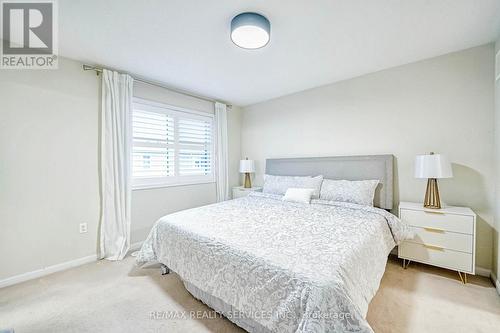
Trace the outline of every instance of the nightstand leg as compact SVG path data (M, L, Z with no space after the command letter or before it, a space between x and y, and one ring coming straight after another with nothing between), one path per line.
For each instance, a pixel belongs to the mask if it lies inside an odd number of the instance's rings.
M462 273L459 271L458 270L458 274L462 283L465 284L467 283L467 275L466 273Z
M407 269L407 268L409 265L411 261L412 260L409 260L403 259L403 269Z

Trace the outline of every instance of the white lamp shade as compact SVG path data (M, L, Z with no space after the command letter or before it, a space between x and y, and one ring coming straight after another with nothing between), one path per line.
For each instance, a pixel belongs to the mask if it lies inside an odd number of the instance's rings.
M415 159L415 178L449 178L453 177L451 165L449 161L446 156L439 154L432 154L428 155L417 155Z
M240 160L240 165L239 172L242 173L254 173L255 171L255 164L253 160L249 160L248 159L244 160Z

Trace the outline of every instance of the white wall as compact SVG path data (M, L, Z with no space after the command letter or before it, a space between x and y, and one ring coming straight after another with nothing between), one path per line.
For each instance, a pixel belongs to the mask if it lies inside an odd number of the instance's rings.
M260 184L266 158L377 154L394 154L396 158L396 187L395 200L423 201L426 181L413 178L413 163L415 155L432 151L447 154L453 163L454 178L439 181L442 199L449 204L471 206L478 215L477 265L486 268L491 268L492 256L492 237L494 194L493 122L494 117L493 94L493 44L483 46L387 70L294 94L244 108L242 123L242 155L257 160L256 182ZM341 66L335 63L332 58L332 65Z
M100 203L98 177L98 134L100 111L100 78L93 72L84 72L79 62L60 58L59 70L0 70L0 254L0 280L53 265L96 254ZM215 183L199 185L171 187L151 190L134 191L132 199L132 242L142 241L157 218L171 212L215 202ZM148 85L136 84L135 95L170 104L213 113L213 104ZM233 184L238 181L237 162L240 157L240 109L234 106L228 115L229 128L230 180ZM78 228L80 222L88 222L88 233L80 234Z
M59 70L0 70L0 254L0 279L27 272L63 262L95 254L97 247L97 229L99 214L98 153L99 79L93 72L83 72L79 63L60 59ZM79 234L80 222L88 222L89 233Z

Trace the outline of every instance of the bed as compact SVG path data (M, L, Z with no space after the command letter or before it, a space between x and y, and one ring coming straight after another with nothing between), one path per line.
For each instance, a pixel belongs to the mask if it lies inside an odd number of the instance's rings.
M328 179L379 179L373 207L343 202L313 199L310 204L284 202L278 194L254 193L246 197L170 214L157 221L138 254L137 261L139 265L154 261L160 262L179 275L188 291L195 297L249 332L373 332L365 318L369 303L377 290L384 271L388 255L397 243L409 236L407 227L386 210L392 208L392 155L337 157L291 159L272 159L266 161L266 174L298 176L323 174Z

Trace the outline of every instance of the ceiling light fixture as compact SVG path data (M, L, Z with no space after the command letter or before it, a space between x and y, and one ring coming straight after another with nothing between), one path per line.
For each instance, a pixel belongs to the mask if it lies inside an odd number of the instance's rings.
M270 23L267 18L257 13L251 12L245 12L234 17L231 22L231 39L233 43L242 48L249 49L257 49L266 46L270 39Z

